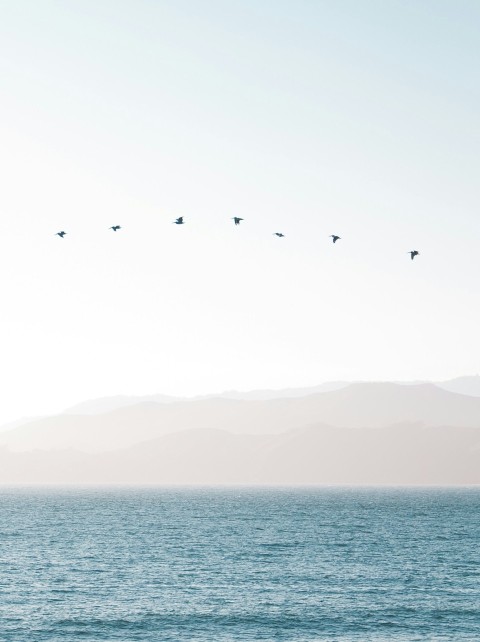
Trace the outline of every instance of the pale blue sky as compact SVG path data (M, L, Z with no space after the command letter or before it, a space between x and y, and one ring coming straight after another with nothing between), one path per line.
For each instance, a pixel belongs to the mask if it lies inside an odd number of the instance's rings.
M1 356L0 384L6 400L0 419L54 411L84 398L119 393L195 394L233 388L300 386L335 379L438 379L478 372L480 237L478 180L480 91L478 79L480 3L462 1L223 1L4 1L0 1L1 147L0 234ZM170 224L180 214L187 219L183 229ZM106 229L117 222L125 228L115 236ZM229 218L237 214L246 220L237 229ZM334 232L343 238L334 248L328 236ZM406 253L412 248L422 253L413 263ZM52 235L61 228L69 233L63 241ZM272 236L273 231L284 231L284 240Z

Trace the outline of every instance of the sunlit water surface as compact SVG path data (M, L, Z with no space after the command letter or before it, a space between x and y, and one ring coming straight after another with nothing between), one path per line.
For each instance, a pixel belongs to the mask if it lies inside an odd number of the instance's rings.
M6 489L0 490L0 638L1 642L137 641L187 642L246 641L455 641L480 641L480 489L254 489L250 488L210 489Z

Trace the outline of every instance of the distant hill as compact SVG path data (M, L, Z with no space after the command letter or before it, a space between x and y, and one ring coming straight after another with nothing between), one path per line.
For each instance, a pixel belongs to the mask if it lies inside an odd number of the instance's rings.
M75 405L64 410L64 414L76 415L81 414L89 415L110 412L122 408L143 403L178 403L184 401L194 401L217 398L224 399L251 400L267 400L279 398L301 397L311 394L335 390L347 386L349 382L330 382L307 388L292 388L276 390L238 391L226 391L222 393L190 397L178 397L158 394L154 395L134 396L120 395L89 400Z
M0 449L0 483L17 484L37 483L74 484L90 483L147 484L397 484L405 485L441 484L480 484L480 429L404 423L385 428L341 428L318 424L276 435L241 435L215 429L200 429L169 434L119 451L90 454L74 451L38 451L15 453Z
M455 393L471 396L480 397L480 375L470 376L460 377L443 382L438 382L436 385L441 388Z
M300 388L272 389L268 389L253 391L226 391L218 395L209 395L210 398L215 397L244 400L269 400L283 398L291 398L302 397L318 393L330 392L348 386L351 382L336 381L323 383L315 386Z
M241 435L279 434L317 424L323 424L344 428L375 428L417 422L430 426L448 425L458 428L480 428L480 398L452 393L431 384L405 385L389 383L356 383L331 391L304 396L262 400L243 400L223 398L208 398L167 403L145 402L94 415L60 415L31 422L0 434L0 444L16 451L74 449L89 452L98 452L124 448L171 433L208 429L219 430Z
M175 403L217 398L243 400L268 400L284 398L297 398L319 393L335 391L357 382L334 381L304 388L270 389L247 391L226 391L221 393L191 397L178 397L160 394L137 396L120 395L89 400L79 403L64 410L64 414L75 415L92 415L105 413L141 403ZM470 396L480 397L480 376L466 376L442 382L434 382L436 386L448 391ZM421 385L429 382L394 382L400 385Z
M102 414L142 403L172 403L182 401L182 398L159 394L157 395L135 396L120 395L95 399L82 402L68 408L64 410L64 414L73 415L91 415Z

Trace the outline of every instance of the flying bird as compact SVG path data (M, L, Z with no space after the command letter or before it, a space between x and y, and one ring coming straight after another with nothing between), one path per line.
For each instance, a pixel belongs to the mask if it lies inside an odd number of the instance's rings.
M419 252L415 250L413 251L407 252L410 254L411 258L412 261L415 257L415 256L419 255Z
M337 241L341 239L342 238L336 235L330 235L331 239L332 237L333 243L336 243Z
M58 232L54 235L58 235L61 239L62 238L66 235L66 232L65 231L61 231L59 232Z
M185 224L184 223L184 221L183 216L178 218L172 223L179 225Z
M240 222L244 220L243 218L237 217L233 217L232 220L234 220L234 223L236 226L240 224Z
M286 236L282 233L277 232L275 233L272 234L275 235L278 237L282 237Z
M109 229L113 230L115 232L118 230L122 229L120 225L115 225L109 228Z

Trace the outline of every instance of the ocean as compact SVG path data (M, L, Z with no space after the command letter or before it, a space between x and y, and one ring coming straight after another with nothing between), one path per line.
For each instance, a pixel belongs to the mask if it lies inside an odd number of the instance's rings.
M319 641L365 642L480 641L480 489L399 488L15 488L0 488L0 642L147 641L178 642Z

